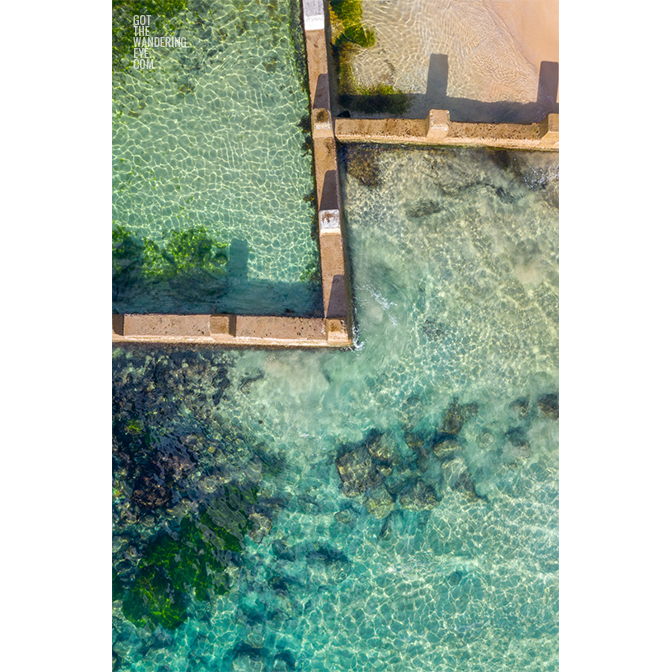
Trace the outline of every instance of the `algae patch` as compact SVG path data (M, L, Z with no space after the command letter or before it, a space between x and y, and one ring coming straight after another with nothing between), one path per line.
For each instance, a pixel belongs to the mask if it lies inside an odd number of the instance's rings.
M351 63L358 51L375 46L376 39L374 29L363 25L362 0L330 0L330 11L332 46L339 76L339 103L346 109L367 114L388 113L401 116L411 104L411 96L383 82L368 87L362 86L356 82Z

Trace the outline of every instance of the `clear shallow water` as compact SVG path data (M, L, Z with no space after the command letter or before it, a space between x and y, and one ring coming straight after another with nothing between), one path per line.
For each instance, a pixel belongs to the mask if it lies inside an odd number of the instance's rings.
M358 50L351 60L355 80L362 86L369 87L383 83L415 96L405 116L413 118L425 116L430 108L449 109L454 121L512 122L527 123L540 120L549 112L556 112L557 80L545 83L542 95L551 94L552 100L540 99L540 59L557 62L557 3L543 9L533 7L533 2L515 4L494 0L362 0L363 24L375 31L376 43L373 47ZM516 16L525 30L515 30L502 19L510 14ZM545 70L544 79L554 79L553 75Z
M120 312L226 312L280 314L287 312L310 314L321 306L320 283L306 281L317 264L317 244L311 233L314 223L312 151L304 145L307 136L297 124L308 115L308 92L302 89L305 61L297 4L288 0L258 1L212 0L188 3L189 8L170 19L174 28L152 26L150 34L186 37L189 46L184 49L152 49L155 70L122 70L119 65L114 71L113 174L113 220L140 240L149 238L164 247L172 231L203 230L214 244L230 244L227 275L197 271L187 277L144 276L115 284L114 308ZM130 16L127 31L133 35Z
M558 670L558 422L544 397L558 391L558 276L557 155L459 150L341 149L341 162L349 171L343 182L357 316L357 348L340 352L233 351L129 348L115 349L115 561L123 598L115 603L114 650L119 670L474 670ZM229 552L220 571L230 577L231 592L188 602L182 624L174 630L139 628L125 620L122 606L154 538L180 534L180 520L205 520L206 514L231 528L246 516L250 529L239 536L242 550ZM365 453L377 455L373 472L348 460ZM365 493L346 498L336 460L351 488L371 486Z

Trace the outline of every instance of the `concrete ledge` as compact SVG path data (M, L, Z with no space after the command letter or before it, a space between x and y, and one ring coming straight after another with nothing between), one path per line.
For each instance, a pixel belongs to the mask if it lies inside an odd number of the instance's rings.
M539 131L540 141L541 144L551 146L557 146L559 143L559 114L551 113L542 120Z
M332 209L328 210L324 210L320 211L318 216L319 220L319 230L320 234L341 234L340 210L336 209Z
M430 110L426 119L426 127L425 134L430 141L440 141L447 137L449 133L449 125L450 121L449 116L449 112L445 110Z
M334 119L335 135L339 142L367 142L389 144L403 143L433 145L470 145L496 147L512 149L527 149L550 150L559 149L559 115L553 113L540 123L526 124L492 124L457 122L451 122L447 111L431 110L426 119L366 119L338 118Z
M232 314L215 314L210 316L210 335L226 335L234 337L236 336L237 316Z
M130 314L123 316L123 336L143 335L152 336L165 336L169 337L176 336L199 337L210 335L210 315L168 315L152 314L146 315Z
M270 339L288 341L326 341L326 334L324 320L319 318L303 318L260 316L237 316L236 340L255 339Z
M112 324L113 334L120 335L118 336L123 336L124 330L123 332L124 326L124 314L113 314L112 319Z
M312 109L312 131L314 137L333 137L334 133L331 112L323 108Z
M113 315L113 342L195 344L216 344L234 347L347 347L352 344L345 319L330 322L329 329L334 333L329 337L326 318L305 318L262 316L208 315L127 315Z
M324 313L327 318L349 318L350 314L349 305L348 289L346 281L343 237L339 234L326 234L320 236L320 249L322 272L322 281Z
M307 62L308 68L311 109L318 108L331 109L330 100L326 37L324 29L318 29L305 32Z
M366 119L338 118L334 120L336 138L340 141L346 141L361 138L373 139L379 138L411 140L415 138L423 138L426 142L427 123L425 119Z
M343 346L351 344L351 341L348 333L347 322L345 319L327 319L326 321L327 341L331 344Z
M320 30L324 30L325 26L325 20L323 0L303 0L304 27L306 31Z

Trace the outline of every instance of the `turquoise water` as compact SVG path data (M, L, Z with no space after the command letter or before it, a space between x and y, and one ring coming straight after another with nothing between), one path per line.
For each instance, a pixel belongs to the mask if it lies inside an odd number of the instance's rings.
M324 352L123 347L114 350L114 560L115 564L114 661L120 670L329 670L533 671L558 669L558 306L558 154L455 149L345 148L340 150L356 313L356 347L348 351ZM126 618L148 617L151 605L137 588L149 582L162 599L164 625L139 627Z
M224 312L310 315L320 310L321 294L315 226L314 183L308 118L309 102L305 82L305 56L297 1L210 0L186 3L189 7L150 29L150 35L185 37L187 49L152 48L154 70L135 70L126 59L116 63L113 73L113 221L133 238L114 260L129 271L114 278L114 309L119 312ZM200 246L170 262L165 259L173 234L196 232ZM159 251L150 258L142 250L146 238L156 244ZM133 36L131 15L116 22ZM202 254L204 243L210 252Z

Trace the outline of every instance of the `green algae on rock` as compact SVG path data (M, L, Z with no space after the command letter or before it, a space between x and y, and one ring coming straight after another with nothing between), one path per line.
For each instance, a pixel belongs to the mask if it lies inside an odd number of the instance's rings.
M362 24L362 0L330 0L332 39L337 50L343 46L349 43L362 47L372 47L375 43L375 35L373 29L366 27Z
M344 162L347 174L355 178L365 186L373 188L381 185L376 149L373 147L363 147L358 144L348 144L343 147Z
M374 30L362 24L363 13L361 0L330 0L330 19L332 43L339 76L339 102L343 107L359 112L371 114L387 112L396 115L402 115L411 104L411 97L389 84L382 82L372 86L366 87L357 84L352 70L351 61L359 50L374 47L376 40Z
M203 295L216 297L226 291L228 252L229 244L216 241L204 226L200 225L170 231L164 242L160 243L148 237L137 239L128 228L116 224L113 230L113 295L116 300L123 300L124 295L135 293L150 294L157 291L172 292L182 294L189 292L191 287L198 287Z
M123 613L129 621L140 627L148 625L153 628L159 625L171 630L180 626L186 619L192 592L195 600L204 601L211 595L224 595L231 587L229 576L225 571L230 562L227 558L227 552L239 553L243 550L241 536L216 524L208 514L204 513L198 518L187 516L182 519L177 537L172 536L166 532L160 533L146 548L139 566L139 571L123 596ZM115 590L119 593L119 581L117 577Z
M222 274L228 259L228 243L220 243L210 237L206 228L202 225L170 231L167 241L162 245L149 238L139 240L135 238L129 229L117 224L113 229L113 277L118 281L129 279L131 275L168 279L187 273L191 273L201 270L211 274Z
M397 89L392 85L381 83L366 87L354 83L354 76L349 66L345 65L341 69L344 84L339 100L340 104L344 107L354 111L369 114L389 113L394 116L401 116L407 111L412 102L412 96Z

